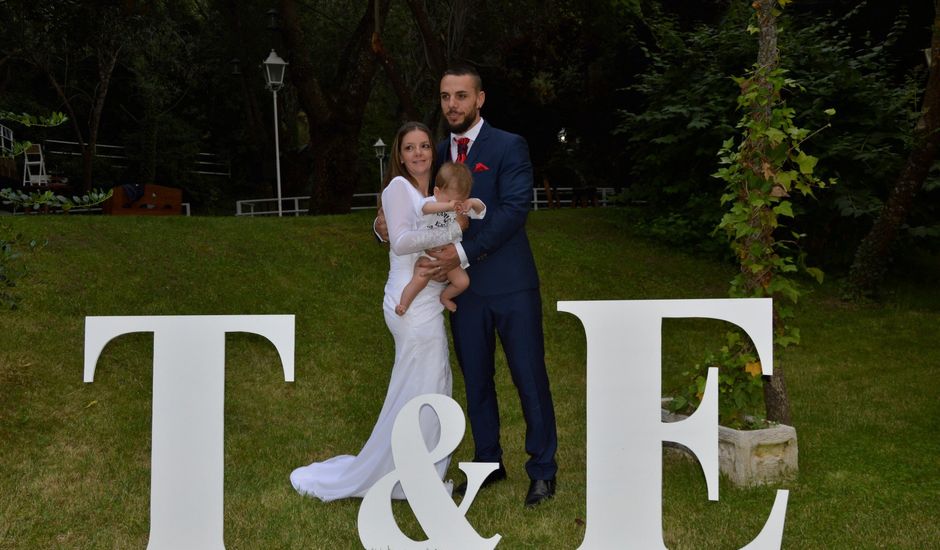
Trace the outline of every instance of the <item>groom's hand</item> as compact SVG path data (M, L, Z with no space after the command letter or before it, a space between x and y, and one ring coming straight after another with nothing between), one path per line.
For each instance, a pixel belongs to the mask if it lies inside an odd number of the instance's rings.
M434 259L427 265L432 269L431 274L432 278L440 282L446 281L446 274L450 271L460 266L460 259L455 246L451 243L442 247L431 249L425 252Z

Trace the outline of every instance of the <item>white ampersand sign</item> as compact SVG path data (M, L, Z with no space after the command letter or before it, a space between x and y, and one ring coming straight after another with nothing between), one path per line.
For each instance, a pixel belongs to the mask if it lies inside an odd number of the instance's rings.
M458 446L465 432L465 419L460 406L450 397L439 394L426 394L414 398L403 407L397 416L392 430L391 445L396 469L377 481L366 494L359 510L358 525L360 540L366 549L423 550L430 548L454 550L492 550L502 537L498 534L486 539L482 538L466 520L465 515L487 475L498 467L497 463L461 462L458 467L467 475L468 484L467 491L459 506L455 504L433 465L447 456ZM417 542L401 532L394 518L391 505L392 491L399 481L413 513L429 539ZM429 406L436 414L440 423L440 439L434 449L428 450L421 431L419 418L421 409Z

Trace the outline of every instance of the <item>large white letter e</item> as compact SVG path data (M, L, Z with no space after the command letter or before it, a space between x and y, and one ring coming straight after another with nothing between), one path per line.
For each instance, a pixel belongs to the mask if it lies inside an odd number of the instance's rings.
M644 549L665 548L662 537L662 441L672 441L688 447L697 457L704 471L709 500L718 500L718 410L717 369L710 369L702 402L694 414L682 422L666 423L661 422L661 327L663 318L711 318L731 322L745 331L755 344L765 376L772 374L772 304L770 299L717 299L713 300L670 300L558 302L558 310L575 314L584 325L587 347L587 528L581 550L636 547ZM772 512L761 533L746 548L753 549L780 548L788 491L778 491Z

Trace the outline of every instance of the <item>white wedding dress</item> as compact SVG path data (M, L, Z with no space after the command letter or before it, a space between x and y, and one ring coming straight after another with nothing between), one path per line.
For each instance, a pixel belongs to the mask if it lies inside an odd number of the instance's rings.
M349 497L363 497L373 484L395 468L391 450L391 431L398 413L405 404L416 396L429 393L452 395L452 381L447 340L439 296L445 284L432 281L421 291L403 317L394 312L405 286L412 278L414 264L423 250L443 245L459 237L452 228L423 230L421 207L423 197L408 180L397 176L388 185L381 196L388 227L391 248L389 276L385 286L383 308L386 323L395 340L395 356L384 404L370 436L358 455L343 455L298 468L291 473L291 483L299 493L315 497L326 502ZM440 435L440 428L436 415L426 407L420 414L421 429L429 450L435 448ZM450 460L449 456L434 464L442 480ZM393 498L406 498L399 484L393 492Z

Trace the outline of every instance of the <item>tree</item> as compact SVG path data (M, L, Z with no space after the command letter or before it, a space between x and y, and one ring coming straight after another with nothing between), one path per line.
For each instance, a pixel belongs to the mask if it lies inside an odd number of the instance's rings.
M156 183L158 170L158 158L163 164L172 163L159 145L169 142L167 129L171 114L182 102L195 84L197 74L205 71L198 54L198 40L186 32L183 22L176 20L159 5L151 9L146 22L137 32L137 39L127 47L126 66L131 75L137 106L120 105L123 110L139 127L137 156L140 163L139 183ZM182 162L191 163L193 158L187 157Z
M250 21L243 17L246 3L233 0L222 0L216 3L219 16L223 22L227 33L223 42L227 42L225 51L233 52L237 70L234 75L225 75L224 80L229 81L233 78L237 80L237 95L239 99L240 117L235 117L237 141L229 146L233 151L232 157L242 159L243 163L236 167L248 171L244 178L255 184L263 179L262 174L273 173L274 147L269 124L265 123L259 96L256 92L257 83L262 76L245 69L253 64L245 62L254 58L256 52L264 52L256 57L263 59L267 52L259 49L257 44L253 44L246 37L264 36L263 29L251 28ZM292 188L292 178L287 177L287 188L292 195L295 190L299 195L306 191L306 177L296 190ZM250 5L246 8L261 11L259 7Z
M105 106L115 69L128 44L134 40L136 28L134 13L104 2L90 3L64 1L52 3L19 3L12 6L10 14L14 19L9 26L15 33L16 51L11 54L29 63L41 71L61 101L61 107L69 117L76 139L82 150L82 186L85 191L91 190L93 182L93 161Z
M282 36L289 52L289 79L297 90L298 101L310 120L309 130L312 159L312 170L311 214L348 213L358 180L357 144L365 110L372 88L372 81L378 66L373 48L373 35L388 13L390 0L370 0L353 32L349 35L332 74L317 69L310 56L297 4L294 0L281 0L279 4L282 21Z
M777 43L777 13L789 0L756 0L752 5L756 11L759 37L758 61L747 78L736 79L741 90L737 105L746 111L741 119L742 137L740 144L734 148L734 139L727 140L719 154L723 166L716 175L727 183L722 202L731 206L717 226L728 236L740 269L732 282L731 297L773 297L774 344L782 348L800 341L799 330L787 324L793 315L792 308L800 296L800 285L789 277L799 270L802 262L797 262L792 246L799 238L798 233L779 239L783 218L794 218L790 194L813 195L813 190L827 185L813 174L818 159L804 152L803 144L810 136L810 132L794 125L795 110L787 106L780 95L785 86L796 87L780 67ZM764 399L768 420L790 424L790 406L782 363L777 360L773 375L763 383ZM821 280L822 271L804 268L806 272ZM737 355L748 355L750 351L745 345Z
M828 266L849 268L856 244L868 230L882 204L888 182L900 171L910 145L910 112L923 58L908 55L923 40L920 26L909 23L924 15L910 2L902 1L889 7L879 3L840 4L804 2L790 3L778 24L782 30L778 35L781 60L790 77L807 87L798 95L784 89L786 102L799 113L799 125L816 129L831 122L832 128L813 137L821 177L836 177L841 183L816 195L817 200L795 205L799 215L791 226L798 232L809 234L802 247ZM743 73L756 56L757 40L741 40L752 10L746 3L732 2L720 18L707 24L682 23L681 14L653 13L645 18L651 37L644 37L644 50L649 52L648 65L623 97L628 108L618 131L626 138L626 156L632 169L628 198L642 200L649 206L637 211L639 229L673 243L724 252L725 247L710 236L722 189L707 178L714 170L715 153L738 119L731 108L738 91L727 75ZM915 219L933 219L922 203ZM833 119L823 113L830 106L839 114Z
M904 166L891 189L889 196L870 231L859 245L849 274L850 292L856 296L868 295L874 292L885 275L892 246L912 207L914 197L923 186L940 148L940 0L934 0L934 14L930 52L929 72L920 115L913 130L913 144Z

